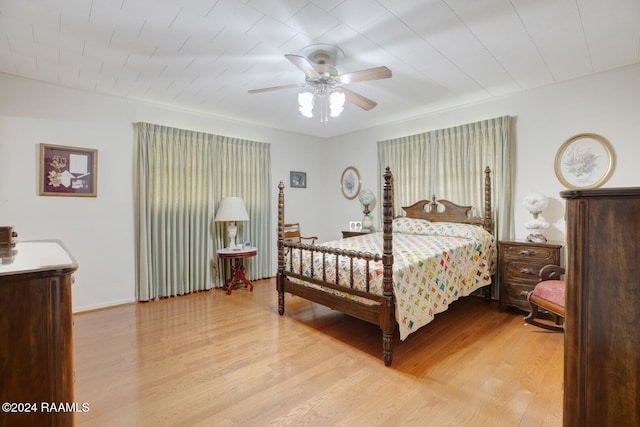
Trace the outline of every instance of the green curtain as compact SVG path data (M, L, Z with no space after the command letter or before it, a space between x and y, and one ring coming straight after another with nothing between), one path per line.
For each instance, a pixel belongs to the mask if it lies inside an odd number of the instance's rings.
M494 233L497 238L513 236L514 226L512 203L512 178L513 174L511 158L512 142L511 134L512 118L507 116L463 125L452 128L429 132L429 138L433 153L430 167L433 171L432 182L432 193L439 198L446 198L457 203L474 206L475 214L483 216L484 194L481 181L484 177L483 171L488 165L491 169Z
M488 165L491 169L494 234L497 239L505 238L514 234L514 219L512 203L513 165L512 117L505 116L444 129L440 129L415 135L378 142L378 167L380 176L387 166L391 167L394 177L394 215L402 215L402 206L408 206L421 199L430 199L432 195L460 204L473 206L476 215L482 215L484 211L483 171ZM491 291L497 298L498 284L495 280Z
M244 263L247 268L247 277L251 280L271 276L271 253L270 249L271 229L271 172L270 145L266 144L220 136L217 140L216 154L214 158L215 170L219 172L214 184L216 203L224 197L233 196L238 196L242 198L250 218L249 222L238 222L238 233L236 239L238 243L248 241L259 249L256 257L245 259ZM225 223L215 223L214 232L216 249L227 246ZM217 271L222 275L222 268ZM218 280L222 280L222 276L218 276Z
M269 224L271 215L269 207L271 180L269 144L231 139L210 134L145 123L135 123L134 181L136 230L136 298L140 301L185 294L210 288L221 280L215 249L225 246L223 225L213 222L217 204L224 196L239 196L243 198L251 221L240 223L238 237L249 241L260 250L246 273L250 280L270 276Z
M379 176L381 177L386 167L391 167L394 181L394 216L401 215L401 206L408 206L419 200L429 198L432 193L431 182L431 170L429 166L431 157L428 134L418 134L416 135L378 142L378 160ZM377 204L380 214L378 218L382 218L382 203ZM382 200L382 189L379 188L378 200Z

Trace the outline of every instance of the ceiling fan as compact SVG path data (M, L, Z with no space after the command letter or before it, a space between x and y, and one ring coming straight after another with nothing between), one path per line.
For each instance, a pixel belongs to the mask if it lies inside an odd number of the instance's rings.
M300 55L290 54L284 55L288 60L305 73L305 83L299 83L249 90L249 93L259 93L277 90L305 87L309 86L314 89L313 96L314 100L318 98L322 99L334 93L343 94L344 99L365 110L370 110L376 106L376 102L364 96L347 89L343 85L359 82L389 78L393 75L390 69L383 66L342 74L338 74L336 67L338 60L344 56L342 51L335 46L320 44L315 44L303 49ZM299 95L300 110L303 114L303 102Z

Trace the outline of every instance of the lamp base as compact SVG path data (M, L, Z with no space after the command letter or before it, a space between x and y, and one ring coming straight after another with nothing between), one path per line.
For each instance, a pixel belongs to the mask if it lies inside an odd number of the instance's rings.
M362 222L362 229L365 230L372 230L373 228L373 220L371 216L367 214L364 215L361 224Z
M229 245L228 249L232 250L236 250L237 247L235 243L235 239L237 234L237 227L235 223L236 222L232 222L228 225L227 230L227 232L229 241Z
M536 234L530 233L526 238L527 243L528 242L537 243L546 243L547 241L546 237L542 234L538 233Z

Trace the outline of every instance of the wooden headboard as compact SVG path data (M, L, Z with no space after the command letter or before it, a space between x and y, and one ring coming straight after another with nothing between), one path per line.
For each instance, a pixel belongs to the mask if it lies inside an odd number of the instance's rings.
M485 197L484 204L484 218L476 217L471 216L472 206L462 206L444 199L436 200L435 194L431 201L427 200L421 200L408 207L401 207L405 212L407 217L412 218L425 219L434 222L453 222L470 224L483 226L484 229L491 233L493 226L492 221L490 168L486 167L484 171L485 175L484 184ZM444 208L439 210L440 206Z

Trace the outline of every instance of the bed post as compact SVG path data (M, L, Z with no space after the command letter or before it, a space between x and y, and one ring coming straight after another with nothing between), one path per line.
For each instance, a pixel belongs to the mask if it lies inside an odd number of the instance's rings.
M484 186L484 190L485 195L484 202L484 218L483 227L485 230L493 235L492 204L492 199L491 176L490 178L491 170L487 165L484 171L485 175ZM491 302L492 296L492 285L487 285L484 290L484 297L487 302ZM494 281L492 279L492 284Z
M279 191L278 200L278 237L277 241L278 247L278 259L277 278L276 282L278 294L278 313L283 316L284 312L284 266L285 268L284 259L284 217L285 219L284 210L284 184L281 180L278 186Z
M390 168L386 167L384 174L383 201L383 288L384 306L381 315L381 321L380 326L383 333L383 357L385 365L388 366L392 363L392 348L393 334L395 330L395 310L393 288L393 261L392 234L393 208L393 178Z
M491 170L487 165L484 171L485 175L484 190L485 190L484 209L484 221L483 228L488 232L493 234L492 219L492 205L491 182L491 176L490 178Z

